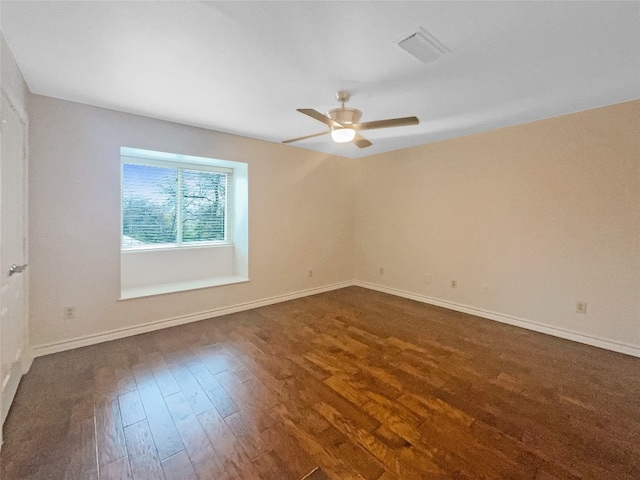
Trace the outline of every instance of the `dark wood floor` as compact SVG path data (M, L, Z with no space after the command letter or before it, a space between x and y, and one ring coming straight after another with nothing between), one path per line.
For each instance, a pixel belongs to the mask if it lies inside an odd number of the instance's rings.
M30 372L24 377L5 426L0 475L3 480L28 479L300 479L319 466L330 479L599 479L640 479L640 359L630 357L356 287L341 290L36 359ZM318 471L314 478L327 478Z

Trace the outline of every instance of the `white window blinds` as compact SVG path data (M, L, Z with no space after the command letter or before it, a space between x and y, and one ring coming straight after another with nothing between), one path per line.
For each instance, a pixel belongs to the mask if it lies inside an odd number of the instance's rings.
M122 248L127 249L166 246L194 245L228 240L228 199L231 173L192 166L187 167L161 166L157 161L150 165L144 162L126 163L123 158L122 171Z

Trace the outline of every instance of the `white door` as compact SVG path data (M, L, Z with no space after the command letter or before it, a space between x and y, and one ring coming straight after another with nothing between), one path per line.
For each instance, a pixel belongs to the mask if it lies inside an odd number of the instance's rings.
M1 109L1 131L0 142L1 146L0 169L0 352L0 378L2 382L2 393L0 397L0 426L3 425L20 380L28 357L25 346L27 340L26 273L23 269L26 262L26 198L25 194L26 152L26 124L22 117L7 98L3 90Z

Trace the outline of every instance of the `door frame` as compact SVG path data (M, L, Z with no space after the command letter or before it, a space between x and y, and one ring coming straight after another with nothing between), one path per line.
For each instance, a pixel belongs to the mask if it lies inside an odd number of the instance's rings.
M29 166L28 162L29 154L28 150L29 144L28 138L29 128L29 119L24 107L4 85L0 85L0 95L4 98L15 113L22 126L22 133L23 189L22 209L23 221L23 247L24 263L29 264L28 234L29 230L28 219L28 170ZM33 355L29 343L29 320L30 316L29 305L29 268L27 268L23 274L23 307L22 344L20 347L20 359L19 357L21 375L26 374L30 369L33 359ZM5 418L0 418L0 450L3 442L3 430ZM2 396L0 393L0 413L5 409L2 403ZM0 308L4 305L1 290L0 292ZM1 191L2 185L0 181L0 209L1 207ZM0 249L3 248L0 236ZM0 347L2 333L0 328ZM1 163L0 165L0 176L1 174ZM4 380L0 378L0 383Z

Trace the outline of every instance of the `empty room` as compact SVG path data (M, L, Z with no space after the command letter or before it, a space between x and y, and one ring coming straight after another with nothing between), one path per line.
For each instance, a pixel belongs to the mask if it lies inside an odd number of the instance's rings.
M2 115L0 181L0 479L5 480L189 480L392 480L443 479L619 480L640 478L640 1L546 2L442 1L4 1L0 2Z

